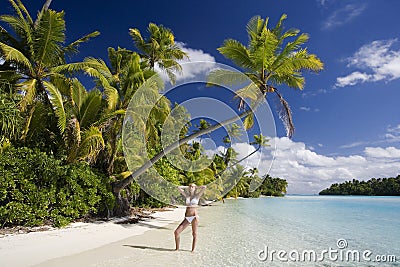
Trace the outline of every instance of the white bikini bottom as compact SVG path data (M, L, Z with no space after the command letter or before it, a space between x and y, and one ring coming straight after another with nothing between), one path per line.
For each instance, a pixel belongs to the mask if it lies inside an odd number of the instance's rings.
M194 218L199 217L198 215L196 216L191 216L185 217L188 222L191 223L192 222Z

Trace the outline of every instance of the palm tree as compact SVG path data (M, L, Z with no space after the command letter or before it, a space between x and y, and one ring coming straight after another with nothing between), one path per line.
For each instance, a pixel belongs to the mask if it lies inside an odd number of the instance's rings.
M147 30L149 34L149 38L143 38L139 30L135 28L128 29L133 40L134 44L141 54L140 55L146 62L152 71L157 66L166 72L172 83L174 83L176 79L175 72L180 72L182 69L181 65L176 61L189 57L175 42L175 37L171 30L161 25L157 25L153 23L149 23Z
M283 32L283 22L286 18L285 13L273 29L268 29L268 18L265 20L258 16L251 18L247 25L247 30L249 41L247 47L236 40L231 39L225 40L224 44L218 49L222 55L229 59L242 69L248 78L253 82L254 86L249 86L237 91L237 97L240 97L239 109L244 109L244 99L246 98L253 102L255 108L259 100L266 97L268 93L275 93L278 97L282 106L280 116L284 123L286 128L288 137L292 136L294 132L294 127L290 108L287 102L278 91L277 86L284 84L292 88L299 89L303 89L305 81L301 71L308 70L316 72L323 69L323 64L314 54L309 54L306 48L300 47L307 42L309 38L307 34L303 33L299 35L299 30L293 29ZM232 71L224 70L214 70L209 77L209 84L233 84L243 82L243 76ZM253 125L253 115L249 114L244 121L246 128ZM287 41L288 38L294 38L294 41Z
M93 164L95 163L98 155L105 147L105 142L103 132L110 121L117 116L126 113L122 110L118 110L114 112L108 112L107 109L108 104L103 98L102 93L97 89L91 90L89 93L83 86L73 94L73 105L70 110L72 114L69 120L64 134L64 138L67 154L67 163L83 160Z
M10 72L18 74L17 90L23 97L19 104L19 108L23 112L27 111L28 117L26 121L25 130L23 137L26 137L33 112L36 102L40 101L51 107L54 113L57 118L57 122L60 133L64 132L66 126L67 116L64 106L65 96L68 96L72 88L68 78L53 71L52 68L66 63L66 55L77 52L77 47L82 43L100 34L96 31L91 33L73 42L68 45L64 45L66 28L64 18L64 11L57 12L48 8L51 2L47 0L42 9L38 14L36 20L34 21L25 7L20 0L9 0L14 9L16 15L4 15L0 16L0 21L5 23L14 31L15 36L2 27L0 27L0 56L4 61L1 65L0 78L8 78Z

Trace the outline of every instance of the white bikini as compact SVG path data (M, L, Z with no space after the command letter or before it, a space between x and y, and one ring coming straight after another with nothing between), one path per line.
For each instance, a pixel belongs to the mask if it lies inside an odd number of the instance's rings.
M189 206L198 205L199 199L197 198L196 197L190 200L190 197L187 197L186 200L186 205ZM199 218L198 214L197 216L191 216L185 217L189 223L191 223L195 217Z

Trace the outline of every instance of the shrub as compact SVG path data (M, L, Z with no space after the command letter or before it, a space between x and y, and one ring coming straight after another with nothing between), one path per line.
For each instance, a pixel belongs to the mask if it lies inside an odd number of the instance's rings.
M64 226L73 220L89 214L103 212L105 208L112 208L114 204L114 198L110 190L108 178L92 169L89 165L83 162L66 165L61 161L36 149L30 149L25 147L17 148L10 147L0 154L0 225L5 226L17 225L34 226L50 223L55 226Z

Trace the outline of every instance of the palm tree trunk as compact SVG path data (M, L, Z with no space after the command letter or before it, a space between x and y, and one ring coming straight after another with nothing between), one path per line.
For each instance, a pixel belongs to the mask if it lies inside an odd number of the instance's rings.
M113 173L114 169L114 163L116 155L117 150L115 146L116 145L113 145L112 150L111 157L108 163L107 172L108 175L111 175Z
M43 8L43 10L47 10L49 7L52 1L53 0L47 0L44 5Z
M250 109L237 116L226 120L220 123L214 125L210 127L199 131L181 139L173 143L160 152L148 161L128 177L120 181L115 182L112 184L113 192L116 197L118 205L124 205L124 203L120 203L121 199L120 191L124 189L128 185L137 177L144 173L148 169L155 163L159 160L164 156L180 146L180 145L188 142L200 136L214 131L222 127L230 124L240 119L245 117L254 111ZM119 216L120 208L119 206L116 211L118 217Z

